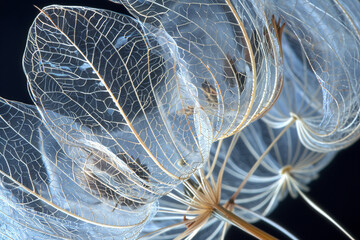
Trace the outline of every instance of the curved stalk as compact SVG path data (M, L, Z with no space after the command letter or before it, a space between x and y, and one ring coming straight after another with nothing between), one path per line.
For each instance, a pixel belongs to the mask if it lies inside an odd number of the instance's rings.
M235 208L237 208L247 212L257 217L263 221L264 222L275 228L275 229L279 231L283 234L287 236L289 239L294 240L299 240L299 239L287 230L277 223L262 215L250 210L240 206L241 205L235 205Z
M225 222L235 226L246 232L259 239L266 240L275 240L276 238L256 227L250 224L233 213L225 208L219 205L215 205L213 211L213 215L219 219Z
M316 211L326 218L327 219L333 224L346 235L349 239L354 240L356 239L350 235L343 227L324 211L316 204L305 195L295 183L294 186L297 191L300 195L305 201L307 203Z

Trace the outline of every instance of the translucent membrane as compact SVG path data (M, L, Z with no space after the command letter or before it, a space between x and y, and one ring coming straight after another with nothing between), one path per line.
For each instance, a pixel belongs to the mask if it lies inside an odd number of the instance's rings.
M296 238L266 217L289 192L292 197L300 195L319 212L329 218L303 194L307 185L334 158L335 150L346 148L360 137L359 105L359 22L360 3L356 1L301 1L161 0L142 1L128 0L112 0L124 4L137 19L109 11L82 7L49 6L40 11L29 32L23 63L35 107L0 99L0 235L15 238L121 238L132 239L137 237L143 227L156 213L158 200L161 196L159 212L141 234L142 238L171 239L189 238L210 239L224 237L229 223L243 223L242 228L259 238L266 235L249 224L260 219L267 221L291 238Z
M142 204L150 203L168 192L182 180L188 178L208 157L212 136L207 118L202 109L196 108L190 118L181 113L181 94L186 86L179 75L183 70L176 60L178 54L175 46L170 44L172 39L163 31L149 27L145 29L141 23L131 17L104 10L76 7L49 6L43 9L34 22L30 30L23 63L33 99L39 110L47 128L73 164L65 173L70 176L76 175L76 169L84 171L95 179L113 190L122 192L127 198Z
M262 116L271 106L277 98L281 90L283 81L282 53L281 44L281 33L283 29L282 23L274 16L268 15L261 1L208 1L204 0L198 1L150 1L114 0L125 5L131 13L141 21L165 30L171 36L178 47L180 59L186 66L186 73L188 77L183 79L194 89L194 97L198 106L204 110L211 124L214 141L229 136L242 129L252 121ZM194 106L185 104L184 109L192 108Z
M1 180L0 191L0 213L1 217L0 226L2 235L17 239L40 238L76 238L86 239L116 237L135 238L143 226L152 216L156 211L156 204L143 205L130 200L124 201L124 196L119 191L113 190L97 181L97 189L91 188L90 183L93 178L74 166L74 163L65 154L44 125L40 116L35 107L27 105L0 99L0 151L0 176ZM70 175L64 174L69 171L73 173ZM117 203L121 207L116 207Z
M285 78L283 91L275 105L263 119L273 127L281 127L285 125L295 116L297 120L296 124L298 133L301 140L306 147L315 151L325 152L344 148L355 142L360 137L360 106L359 102L360 88L358 79L360 72L359 56L360 51L359 17L360 5L359 1L312 1L303 0L299 1L276 1L276 4L269 4L265 6L271 12L283 18L286 23L283 39L284 63L284 70Z

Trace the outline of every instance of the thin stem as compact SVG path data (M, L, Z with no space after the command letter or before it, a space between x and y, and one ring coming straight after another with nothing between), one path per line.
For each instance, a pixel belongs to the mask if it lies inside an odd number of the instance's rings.
M216 165L217 159L218 161L218 156L222 145L223 139L220 139L218 143L218 145L215 156L214 155L213 161L206 176L206 180L207 179L211 176L212 176L213 171Z
M262 215L250 210L239 205L235 205L235 208L237 208L247 212L251 214L252 214L268 224L273 227L279 231L283 234L285 235L290 239L294 240L298 240L299 239L287 230L277 223Z
M289 123L279 134L268 147L260 157L255 163L246 176L240 185L237 190L229 200L228 203L233 202L234 202L236 198L249 179L253 174L259 166L264 158L269 153L272 148L277 142L292 125L297 120L296 117L293 117L293 118Z
M221 189L223 176L225 168L226 165L228 160L230 157L231 153L232 153L238 139L240 135L240 133L238 133L233 136L231 143L229 147L226 155L219 173L218 175L216 187L216 190L218 193L221 193ZM220 202L221 194L218 195L218 199Z
M333 224L346 235L349 239L354 240L355 240L345 229L330 216L324 211L316 204L305 195L295 183L294 186L295 187L297 191L304 200L315 210L327 219Z
M230 211L223 207L219 205L215 205L213 211L214 216L223 221L230 224L235 226L246 232L259 239L266 240L273 240L277 239L267 233L256 227L248 223L244 220Z
M229 225L227 222L225 222L223 227L221 236L221 240L225 240L225 236L227 231L226 231Z

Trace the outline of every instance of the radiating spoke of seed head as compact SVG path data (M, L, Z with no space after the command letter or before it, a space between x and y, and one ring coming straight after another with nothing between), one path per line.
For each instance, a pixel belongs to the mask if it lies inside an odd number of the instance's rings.
M283 21L278 16L269 14L262 1L199 0L195 1L185 0L178 1L168 0L145 1L123 0L112 0L126 6L131 13L141 21L166 30L173 39L179 48L181 60L187 65L189 77L186 81L197 89L197 99L209 118L212 126L215 140L229 136L242 129L252 121L262 116L272 105L281 91L283 79L281 36L285 26Z
M221 189L212 186L216 196L222 195L218 204L224 207L249 222L255 222L269 215L276 207L283 198L289 194L294 198L298 196L298 191L307 191L309 183L318 177L318 173L334 158L336 152L328 153L314 152L304 147L297 135L295 126L291 127L274 145L255 172L249 179L234 201L229 201L238 187L246 177L251 167L282 130L269 128L263 121L259 120L251 124L240 133L213 145L209 164L205 165L205 174L211 167L212 161L216 161L215 167L205 181L212 183L219 181L218 177L223 163L227 161L221 181ZM206 193L210 198L211 192L195 180L190 179L167 196L159 200L159 211L151 223L145 226L143 234L150 234L144 237L158 234L161 239L169 239L179 235L188 230L201 215L204 202L199 196ZM210 239L219 238L223 233L223 229L227 229L223 222L211 215L203 225L199 225L194 232L195 239ZM291 238L295 238L292 234L270 222L274 226Z
M318 173L334 158L336 152L326 153L320 153L309 150L302 144L297 135L295 125L287 130L284 134L274 145L255 172L249 179L235 201L235 203L264 215L268 215L276 206L279 200L284 198L289 192L292 197L297 197L297 193L293 186L295 184L304 191L308 190L307 186L310 182L318 177ZM237 146L233 151L229 161L223 184L226 191L223 192L224 196L228 196L235 190L232 178L244 179L252 166L274 140L281 131L281 129L273 129L266 125L263 121L260 120L252 124L241 133ZM229 140L223 142L224 152L219 155L220 160L226 152L226 148L229 144Z

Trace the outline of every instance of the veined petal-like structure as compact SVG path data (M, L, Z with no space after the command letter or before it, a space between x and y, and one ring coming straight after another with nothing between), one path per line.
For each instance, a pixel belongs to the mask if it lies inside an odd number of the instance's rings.
M190 117L182 113L181 93L189 90L179 78L183 70L176 60L178 54L176 46L171 44L171 39L166 32L151 26L146 28L139 21L128 16L109 11L82 7L67 7L55 5L43 8L30 29L23 64L32 97L48 130L74 164L74 170L68 169L65 174L73 175L77 168L85 171L98 181L114 190L121 190L130 200L143 204L150 203L168 192L183 180L188 177L208 159L211 144L213 139L209 121L202 108L195 106Z
M0 110L1 114L0 121L0 176L1 180L0 191L0 226L1 238L22 239L61 239L65 238L76 239L90 239L99 238L104 239L123 238L132 239L137 236L146 222L151 219L157 208L156 202L152 204L137 204L129 200L124 201L124 196L119 191L113 190L79 169L75 172L74 163L61 148L45 126L36 108L32 106L0 99ZM71 170L71 175L66 173ZM116 208L116 204L122 205ZM111 218L107 217L111 214Z
M360 136L360 87L359 83L360 67L359 59L360 51L360 38L359 17L360 5L359 1L343 1L339 0L327 1L303 0L299 1L275 1L267 6L274 14L282 17L287 25L283 35L284 73L285 78L283 90L277 102L263 119L271 126L281 128L295 118L299 136L306 147L315 151L326 152L345 148L355 142Z
M194 91L194 97L208 117L211 124L214 141L230 136L242 129L251 122L260 117L273 105L282 89L283 77L281 36L285 26L276 15L269 15L263 1L198 0L194 1L190 0L175 1L171 0L140 1L130 0L112 0L126 6L128 10L142 22L147 23L164 30L172 37L179 49L180 58L187 70L187 76L184 80ZM184 109L192 107L184 103Z

